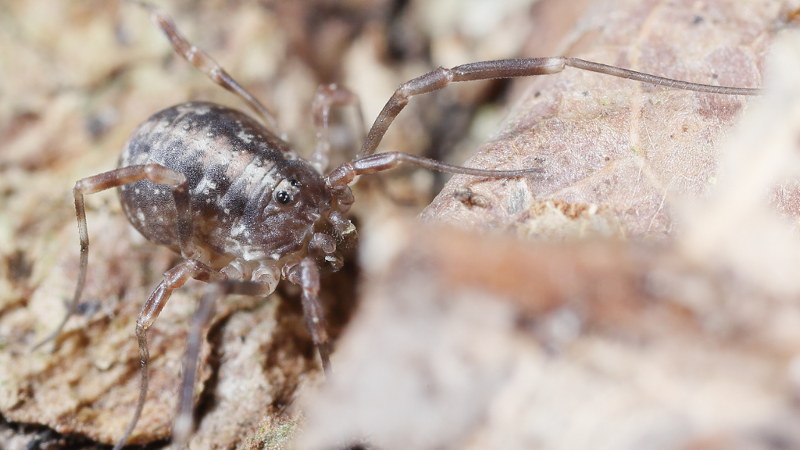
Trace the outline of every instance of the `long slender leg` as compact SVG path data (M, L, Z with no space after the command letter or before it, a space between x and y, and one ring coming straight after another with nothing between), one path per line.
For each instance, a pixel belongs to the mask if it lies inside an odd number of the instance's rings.
M333 170L325 179L329 186L341 186L349 184L356 176L380 172L391 169L404 162L430 169L445 172L493 178L510 178L526 176L543 171L538 168L532 168L516 170L490 170L471 168L447 164L436 160L401 152L382 152L364 157L344 164Z
M181 247L187 257L191 257L191 225L187 181L184 175L157 164L147 164L120 168L79 180L75 184L73 191L80 243L80 260L78 281L70 304L67 311L59 325L51 334L34 346L33 351L58 337L69 319L75 312L82 296L88 268L88 257L89 241L85 210L84 196L111 188L145 179L160 184L171 186L178 213L178 233Z
M194 260L185 260L165 273L162 280L145 303L137 319L136 326L136 335L138 343L140 356L140 389L134 413L122 437L115 446L113 450L118 450L122 448L133 432L143 410L149 383L149 352L147 342L147 331L155 321L171 295L173 290L182 286L188 279L195 278L205 280L219 279L224 276L206 265Z
M311 164L316 168L319 173L324 173L328 166L330 157L330 111L333 106L341 106L354 105L356 109L360 130L359 138L363 141L366 137L364 114L358 98L352 91L335 84L320 85L312 103L312 112L316 133L317 143L315 151L310 160Z
M550 58L521 58L479 62L461 65L450 69L441 67L401 85L386 104L372 126L359 152L359 158L374 153L384 134L394 119L406 105L412 96L436 91L453 82L528 76L559 73L568 66L609 75L662 86L686 90L731 95L760 95L761 89L717 86L694 83L676 80L575 58L552 57Z
M217 84L236 95L261 117L268 129L276 136L280 136L278 123L273 114L254 96L243 87L208 54L188 41L178 29L174 22L170 17L154 4L142 1L132 0L126 1L140 6L148 10L152 20L165 34L176 52Z
M326 374L330 374L331 370L330 359L331 350L323 313L319 300L320 276L318 267L312 258L305 258L288 270L288 280L302 288L302 294L301 298L305 320L313 341L319 352L323 368Z
M194 315L187 341L187 348L183 362L183 377L181 385L178 413L175 420L173 430L173 445L179 449L185 448L193 428L193 418L194 388L200 351L202 342L202 332L213 315L214 306L219 299L230 294L237 294L255 296L266 295L272 292L272 286L267 283L262 283L247 281L223 280L209 285Z

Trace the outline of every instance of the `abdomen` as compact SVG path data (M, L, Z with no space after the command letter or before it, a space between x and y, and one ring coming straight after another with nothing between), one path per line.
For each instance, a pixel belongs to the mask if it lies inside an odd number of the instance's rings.
M231 228L241 216L250 196L254 195L255 186L262 190L278 183L273 170L277 161L297 158L286 144L244 113L212 103L192 102L171 107L154 114L137 129L126 144L119 163L121 167L155 162L185 175L188 180L191 203L194 241L195 245L224 254L224 241L230 237ZM171 188L144 180L119 187L119 192L123 209L132 225L148 240L177 249L176 211Z

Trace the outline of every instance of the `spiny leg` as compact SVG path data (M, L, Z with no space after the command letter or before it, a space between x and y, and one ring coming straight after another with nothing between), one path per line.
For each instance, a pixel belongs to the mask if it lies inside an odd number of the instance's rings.
M193 45L178 29L172 18L155 5L148 2L133 0L125 0L130 3L138 5L149 11L152 20L166 35L175 51L214 82L236 95L261 117L264 124L275 136L281 136L276 118L260 101L243 87L221 66L208 54L201 49Z
M322 309L319 300L320 278L319 269L313 259L307 257L288 270L288 280L302 288L301 300L307 327L311 333L312 339L319 353L324 371L328 376L331 372L330 357L331 349Z
M214 306L219 299L230 294L235 294L255 296L267 295L272 292L273 288L269 283L261 283L249 281L223 280L209 285L194 315L187 341L187 348L183 362L183 377L181 385L178 413L175 420L173 430L173 443L177 449L185 448L193 429L193 416L194 388L200 351L202 342L202 331L206 326L213 315Z
M113 450L118 450L123 447L131 435L141 415L145 403L149 381L149 353L146 334L166 304L173 290L184 285L186 281L192 278L200 279L205 281L222 279L223 275L202 263L194 260L185 260L165 273L162 280L145 303L137 318L136 327L136 334L140 356L140 390L133 416L128 425L122 437L115 446Z
M317 145L314 153L309 160L319 173L323 173L328 167L330 156L330 110L335 106L355 105L359 128L359 138L362 142L366 137L365 121L363 111L358 98L354 93L347 89L332 83L319 86L312 103L312 114L316 131Z
M386 104L372 126L359 152L359 158L374 153L383 136L394 119L406 105L412 96L432 92L440 89L452 82L468 81L501 78L508 78L558 73L568 66L609 75L662 86L692 91L730 95L757 95L761 93L761 89L717 86L686 82L621 68L575 58L554 57L550 58L521 58L479 62L461 65L449 69L441 67L401 85Z
M187 182L184 175L157 164L147 164L120 168L82 179L76 182L73 191L80 243L80 259L78 279L72 300L62 320L53 332L34 346L33 351L58 337L69 319L76 311L81 299L87 275L89 242L86 218L84 196L111 188L146 179L154 183L172 186L173 196L178 213L178 233L182 249L186 249L186 253L190 255L191 226Z

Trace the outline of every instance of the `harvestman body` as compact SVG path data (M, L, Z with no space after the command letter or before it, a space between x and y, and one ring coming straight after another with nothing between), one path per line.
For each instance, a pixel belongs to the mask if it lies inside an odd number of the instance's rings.
M309 160L302 159L277 133L276 121L264 106L229 76L211 57L189 43L176 28L171 19L151 4L137 3L149 10L155 23L164 31L177 52L214 81L237 95L258 114L263 124L239 111L211 103L193 102L170 107L151 116L135 131L123 150L118 169L79 180L73 189L81 244L79 280L69 310L58 328L37 347L56 338L80 302L88 266L88 237L83 196L117 186L128 221L148 240L173 248L184 260L167 272L138 315L136 330L141 360L141 383L137 405L127 429L115 447L121 448L133 432L145 402L148 383L148 360L147 332L174 290L192 278L209 282L209 288L200 303L190 332L174 439L181 446L191 434L192 393L202 330L210 317L214 302L229 292L264 296L272 293L282 278L301 287L304 316L326 372L330 371L330 346L319 301L320 266L341 267L342 259L337 247L355 231L346 214L354 200L349 184L359 175L384 171L404 162L436 170L484 177L505 178L528 176L541 169L491 171L449 165L433 160L399 152L374 153L384 133L412 96L435 91L452 82L558 73L568 66L675 88L729 95L756 95L759 89L710 86L674 80L573 58L535 58L478 62L449 69L439 68L401 85L387 103L368 132L357 158L325 174L330 146L327 140L328 115L331 107L355 102L353 95L332 85L321 88L313 107L320 142Z

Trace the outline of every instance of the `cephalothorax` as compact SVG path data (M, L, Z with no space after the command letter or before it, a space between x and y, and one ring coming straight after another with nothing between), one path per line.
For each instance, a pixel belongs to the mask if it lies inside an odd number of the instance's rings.
M81 246L80 274L70 310L58 328L39 345L56 338L81 299L88 265L88 237L83 196L118 186L125 215L134 227L150 241L173 248L184 260L167 272L140 312L135 326L141 357L141 386L136 410L116 449L128 440L142 411L148 384L148 359L147 332L173 291L192 278L209 282L209 288L200 303L188 341L179 413L173 436L178 444L185 442L191 430L192 393L201 331L217 299L229 293L268 295L282 278L301 287L304 316L326 372L330 370L330 347L318 298L321 266L337 269L343 264L338 246L352 236L355 228L346 216L354 200L349 184L359 175L384 171L404 162L436 170L486 177L503 178L529 176L541 169L494 171L455 166L400 152L374 153L382 137L410 97L440 89L451 82L557 73L568 66L681 89L735 95L755 95L758 89L711 86L678 81L573 58L531 58L470 63L450 69L440 68L400 85L371 127L357 158L326 173L328 157L327 123L330 107L354 102L353 94L331 85L321 88L313 106L320 139L314 154L305 161L276 132L276 122L268 110L201 50L190 44L179 32L170 18L149 3L138 3L149 10L155 23L166 33L176 51L221 86L235 93L258 114L262 123L241 112L212 103L190 102L164 109L147 119L132 135L121 154L119 168L77 181L74 191Z

